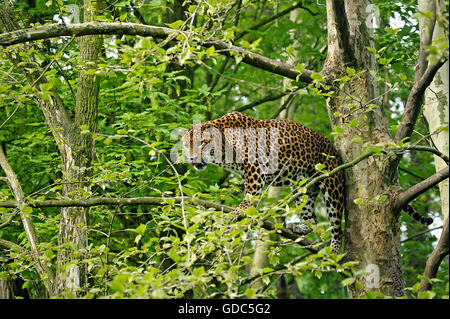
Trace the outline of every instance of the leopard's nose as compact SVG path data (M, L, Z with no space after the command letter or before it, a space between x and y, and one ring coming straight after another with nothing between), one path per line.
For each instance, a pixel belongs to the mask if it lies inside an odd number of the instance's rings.
M189 157L188 160L189 164L192 164L199 163L199 159L195 156L191 157Z

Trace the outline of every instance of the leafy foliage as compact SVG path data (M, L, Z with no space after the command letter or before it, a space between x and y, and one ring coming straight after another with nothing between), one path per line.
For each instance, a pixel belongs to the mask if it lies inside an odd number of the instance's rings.
M184 195L236 207L241 198L242 182L238 175L213 166L199 173L185 164L177 163L173 171L162 154L168 157L177 139L176 128L190 126L193 122L215 118L238 108L257 118L270 118L278 114L280 100L249 104L283 93L283 78L244 64L236 51L231 58L221 56L213 46L205 48L198 45L202 39L220 39L282 61L295 54L299 68L318 70L326 58L326 13L319 3L305 1L306 9L299 9L295 23L286 15L260 26L260 22L295 4L291 1L179 1L119 1L105 8L98 20L147 23L187 31L187 39L180 36L168 43L156 39L125 36L104 36L104 51L95 74L101 77L98 132L90 132L87 127L80 127L82 133L91 135L96 142L92 177L84 181L82 192L86 198L99 197L180 196L180 187ZM79 296L87 298L237 298L257 297L276 298L277 280L282 276L294 281L304 298L347 298L345 286L355 283L355 263L341 263L342 256L332 255L327 247L327 224L321 215L314 233L307 236L319 249L317 254L310 253L293 242L261 228L262 220L293 217L295 208L280 214L271 212L272 199L263 199L260 212L248 211L247 217L234 224L228 223L230 216L222 212L189 204L180 205L168 199L163 205L127 207L93 206L89 212L89 245L81 250L58 243L59 208L27 209L37 229L43 261L55 270L58 266L67 271L74 266L84 264L88 270L87 286L80 288ZM46 125L37 100L56 90L69 112L73 112L77 71L83 66L75 40L64 38L39 42L21 59L25 64L31 55L44 67L48 85L37 90L9 61L7 47L0 54L0 141L29 201L61 198L62 182L61 161L55 141ZM394 129L398 124L413 76L419 38L413 16L415 10L408 1L392 3L376 1L383 17L389 17L375 33L374 50L379 67L378 78L388 98L384 110ZM448 298L448 258L442 265L432 291L418 294L416 283L436 240L434 233L415 236L425 230L405 215L402 221L405 236L402 251L405 278L413 297ZM300 90L294 97L296 106L295 120L330 137L341 134L344 128L330 126L325 100L314 85L307 86L293 81L289 90ZM45 297L45 290L29 256L19 249L2 249L0 253L0 280L15 280L23 283L18 296ZM22 17L22 27L54 22L55 15L65 16L67 7L74 1L17 1L16 13ZM401 161L400 182L406 188L434 173L433 159L430 154L415 151ZM0 238L30 249L16 210L0 208L0 225L12 218L8 224L0 228ZM256 242L267 237L269 265L253 278L249 273ZM439 190L435 188L415 202L416 209L440 219ZM58 264L57 257L60 249L69 249L77 262ZM413 137L417 140L428 134L426 124L420 122ZM6 183L0 185L1 200L14 200ZM267 288L256 292L251 284L258 278ZM359 75L349 68L341 83ZM314 77L316 87L324 80L317 72ZM385 297L369 292L367 298ZM403 26L399 28L390 25L400 20ZM64 298L75 297L71 292L65 291ZM293 43L290 31L301 43ZM144 143L124 135L143 139ZM354 127L359 123L345 123Z

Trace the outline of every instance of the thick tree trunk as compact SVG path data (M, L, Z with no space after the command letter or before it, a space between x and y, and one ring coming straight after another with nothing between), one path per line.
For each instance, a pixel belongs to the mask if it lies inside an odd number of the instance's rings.
M82 129L95 133L97 128L99 86L100 80L98 76L87 71L95 70L102 46L102 38L98 35L81 36L77 40L80 51L80 58L84 69L80 70L77 81L77 89L75 105L75 117L73 131L67 136L69 143L64 144L64 150L61 154L64 181L63 192L67 198L72 199L82 196L85 179L92 175L91 165L94 153L94 142L91 134L80 134ZM88 224L88 208L80 207L62 207L61 212L59 235L58 239L60 246L73 243L72 247L79 249L86 248L88 244L87 228ZM58 256L58 262L60 269L59 280L59 289L69 288L74 292L85 285L87 279L86 266L77 264L67 268L63 265L80 258L73 256L71 249L63 249ZM84 0L84 21L93 21L102 1ZM80 181L74 184L73 181Z
M90 167L93 155L94 145L90 134L81 134L80 126L85 125L91 132L95 132L97 127L97 114L99 83L99 78L86 72L90 69L94 68L101 49L101 36L97 35L79 37L80 56L85 68L79 72L77 94L75 104L75 121L71 119L64 105L63 101L55 90L51 89L47 99L38 98L38 104L55 139L61 157L63 176L64 181L71 183L64 183L62 195L71 199L79 197L79 189L84 185L71 182L75 180L82 181L91 174ZM85 272L83 268L75 264L68 268L62 267L69 262L78 259L72 257L70 251L67 247L85 248L87 244L87 209L78 207L63 207L61 211L59 237L59 244L62 248L58 254L58 268L56 277L52 287L47 286L50 295L57 294L67 287L77 289L85 282ZM26 53L31 45L25 44L10 51L16 54L8 53L8 57L21 71L31 85L40 90L40 85L48 83L43 69L39 68L33 56L26 56L34 68L30 68L21 60L19 52ZM0 26L3 32L10 32L19 28L9 6L0 7ZM96 8L87 0L85 0L85 20L91 21ZM39 269L39 262L35 265ZM98 1L95 6L100 5Z
M329 113L332 125L342 127L345 131L335 142L338 151L344 162L348 162L367 152L363 147L363 143L377 144L392 140L382 110L382 98L379 93L378 84L370 74L369 70L376 70L375 57L366 47L373 47L369 31L366 25L366 8L369 3L363 0L358 1L327 0L328 26L328 55L322 75L327 79L335 79L346 75L348 66L357 72L350 79L327 100ZM377 290L387 295L400 296L405 295L400 250L400 232L399 215L394 206L394 197L399 191L396 166L389 159L371 157L346 171L345 234L345 259L359 261L360 269L366 271L358 277L360 284L350 285L348 291L351 298L363 297L368 289ZM380 107L375 111L370 111L368 107L371 103ZM384 194L387 199L382 201L373 200ZM352 140L357 137L363 142L358 144ZM349 103L356 105L355 109L348 107ZM352 125L344 125L353 121Z

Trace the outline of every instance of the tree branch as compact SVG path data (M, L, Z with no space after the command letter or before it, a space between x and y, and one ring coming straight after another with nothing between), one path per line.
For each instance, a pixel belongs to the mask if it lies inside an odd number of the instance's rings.
M176 203L182 203L182 197L136 197L134 198L101 198L79 199L42 200L37 200L28 202L27 205L33 208L54 207L87 207L107 205L121 205L125 206L142 205L160 205L172 200ZM235 211L233 207L222 205L207 201L195 198L184 197L185 202L190 204L203 206L209 208L213 208L227 212ZM17 208L21 203L14 201L0 201L0 207L9 208Z
M7 178L8 184L16 200L16 206L19 210L20 215L27 239L31 249L33 262L39 274L45 278L44 283L50 295L53 295L54 276L53 271L44 263L40 259L41 255L39 249L39 242L34 225L29 215L24 213L22 210L25 197L22 188L18 179L11 167L1 147L0 148L0 165L4 171Z
M28 29L18 30L0 34L0 45L5 47L21 43L64 36L76 36L100 34L133 35L136 36L151 37L163 39L180 34L185 34L183 31L162 27L129 23L99 22L88 22L80 24L51 24ZM311 74L314 72L308 70L304 70L300 73L291 64L268 58L239 47L230 44L224 41L217 40L215 41L205 41L199 44L206 47L214 45L217 53L232 57L236 54L242 55L242 61L252 66L286 77L308 83L312 82Z
M435 75L440 68L447 60L447 58L441 58L438 63L428 66L428 67L418 81L415 82L411 90L406 103L405 107L405 111L398 129L395 136L394 141L397 142L411 136L413 131L419 114L424 100L424 94L426 89L432 81Z
M437 184L449 177L449 166L437 172L431 176L419 183L411 187L407 190L401 193L397 196L395 205L393 206L400 210L404 207L411 201Z
M285 15L298 8L301 8L305 10L314 16L318 14L303 6L303 4L301 1L296 4L276 14L271 16L260 22L241 32L236 36L235 40L237 40L241 38L252 30L255 30Z
M254 107L267 102L277 100L281 98L286 95L294 93L291 91L287 91L285 92L280 93L282 94L274 95L270 95L265 97L261 99L242 106L236 109L235 110L235 111L242 112L246 110Z
M212 45L216 48L218 53L231 57L236 54L240 55L244 63L275 74L281 75L288 78L306 83L310 83L313 81L311 75L315 72L305 69L301 73L296 70L294 66L288 63L268 58L261 55L233 45L231 45L224 41L217 40L215 41L208 41L201 44L208 47Z
M344 0L326 0L327 23L328 29L328 51L327 58L321 73L327 77L333 75L337 72L336 68L342 68L343 65L352 65L354 62L354 53L350 41L349 18L346 12Z
M449 254L449 219L447 218L439 240L435 248L429 257L427 261L426 266L424 272L424 276L430 279L435 278L438 269L444 257ZM430 290L432 282L429 280L422 280L419 288L419 292L421 291Z
M19 251L22 253L24 253L28 259L32 260L32 257L31 259L32 254L26 249L19 245L13 242L0 238L0 245L7 248Z
M449 157L444 154L434 147L432 147L421 145L410 145L412 146L408 146L404 149L410 150L423 151L430 152L439 157L449 165Z
M182 203L182 199L186 203L215 209L230 213L235 211L235 208L195 198L187 197L137 197L135 198L101 198L79 199L72 199L32 201L26 204L32 208L55 207L88 207L106 205L132 206L137 205L160 205L167 204L170 200L178 204ZM310 247L312 243L306 239L302 238L303 236L299 235L284 227L277 229L274 224L268 221L264 221L262 227L271 231L276 231L279 235L292 240L303 246L308 250L312 252L317 252L317 249ZM16 201L0 201L0 207L9 208L16 208L20 206L20 203Z
M50 91L49 99L43 99L38 97L38 103L54 136L61 153L64 152L63 144L68 142L66 137L72 128L72 123L63 101L55 89L53 87ZM32 55L28 54L30 47L26 45L5 52L9 59L22 73L27 79L29 83L40 91L40 85L49 83L44 74L46 72L40 68ZM0 30L6 33L0 34L0 39L5 39L11 34L21 34L25 39L28 35L27 30L17 30L19 26L12 13L9 7L0 6ZM27 61L30 65L24 63L21 53L25 53L27 57ZM26 42L26 39L20 43ZM0 45L2 45L0 40Z
M317 184L327 178L333 176L339 172L343 170L354 166L363 160L375 154L372 151L367 153L366 153L351 161L347 163L343 164L339 166L327 173L325 173L314 178L305 185L304 188L306 190ZM288 200L287 204L291 203L293 201L300 196L304 195L306 193L304 192L298 192Z

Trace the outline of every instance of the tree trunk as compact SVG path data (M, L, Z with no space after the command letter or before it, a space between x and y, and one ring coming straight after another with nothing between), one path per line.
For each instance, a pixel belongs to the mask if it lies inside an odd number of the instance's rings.
M425 101L423 113L428 123L433 145L440 151L449 157L449 135L448 131L439 130L440 127L449 127L449 65L448 60L437 73L434 79L425 93ZM423 39L428 37L427 34L432 31L432 35L431 39L435 41L443 37L448 40L448 34L438 22L435 23L434 28L431 28L432 21L424 16L419 16L419 23L421 38ZM449 206L449 180L447 179L439 184L441 200L441 209L444 221L448 218ZM439 13L440 10L446 16L444 1L438 1L439 7L435 9L434 1L423 0L419 0L419 11ZM448 165L438 156L434 156L436 171L439 171Z
M101 48L101 36L97 35L79 37L80 56L85 68L79 72L78 87L75 104L75 117L74 121L70 118L63 101L55 90L51 89L47 99L40 98L37 94L38 104L54 137L61 157L64 184L61 195L70 199L79 197L79 189L83 186L82 181L91 174L90 167L93 156L94 145L91 134L81 134L80 126L84 125L91 132L95 132L97 127L97 114L99 83L99 78L86 72L95 67ZM58 240L61 248L58 254L58 267L55 282L51 288L47 285L50 295L58 294L66 287L72 288L73 292L85 282L86 275L84 268L76 264L77 259L72 256L68 247L85 248L87 244L87 209L78 207L74 208L61 207L60 227ZM33 66L32 70L22 61L19 52L27 52L32 44L24 44L7 53L9 58L25 76L30 84L40 91L42 85L48 84L43 69L35 66L39 65L30 54L26 57ZM10 32L19 28L9 6L0 7L0 26L3 32ZM96 10L89 0L85 0L85 20L91 21ZM62 267L72 260L72 267ZM75 180L81 183L71 183ZM39 269L39 262L35 265ZM101 5L100 1L95 6Z
M358 276L359 283L349 286L348 293L351 298L363 297L368 289L381 291L385 295L400 296L405 295L400 250L400 225L398 212L395 208L394 196L399 192L397 169L390 159L370 157L355 166L346 170L345 233L345 259L358 261L360 268L366 272ZM335 142L338 151L344 162L348 162L367 152L361 144L353 142L354 137L358 137L364 143L378 144L392 140L384 116L378 84L368 70L376 70L375 57L366 47L373 47L369 30L365 24L366 18L365 10L369 2L364 0L357 1L327 0L328 28L328 54L322 74L325 79L336 79L346 75L348 66L356 71L355 75L349 72L350 79L327 100L328 110L332 125L341 127L345 131ZM368 107L371 103L380 107L375 111L370 111ZM380 195L386 195L386 200L381 201L373 200ZM356 111L347 106L350 104L357 105ZM343 125L354 121L351 125Z
M61 152L64 185L63 192L68 199L74 199L81 196L84 186L83 182L92 174L91 164L93 158L95 145L91 134L82 134L80 130L88 130L94 134L97 130L97 126L99 86L100 80L98 76L87 71L95 70L102 46L102 38L98 35L81 36L77 40L80 51L80 58L84 68L78 73L75 107L75 115L73 131L67 137L69 142L64 145L64 152ZM88 223L88 208L78 207L62 207L61 212L59 235L59 246L65 246L69 243L78 250L87 247L88 243L87 229ZM60 269L59 280L59 289L70 288L74 294L77 289L84 286L87 280L86 265L73 263L70 267L64 267L65 264L78 260L70 249L63 249L58 256L58 262ZM84 22L93 21L101 5L101 1L84 0ZM80 183L72 183L76 180Z

